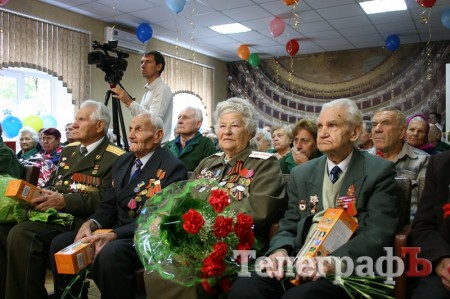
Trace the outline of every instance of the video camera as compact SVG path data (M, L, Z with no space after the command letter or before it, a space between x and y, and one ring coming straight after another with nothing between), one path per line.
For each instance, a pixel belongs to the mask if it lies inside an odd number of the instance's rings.
M95 64L97 68L101 69L105 74L105 81L111 84L119 84L127 67L128 63L125 59L129 57L129 54L122 51L116 50L118 41L109 41L106 43L101 44L97 41L93 41L93 46L94 51L88 53L88 64ZM111 56L109 52L114 52L117 56Z

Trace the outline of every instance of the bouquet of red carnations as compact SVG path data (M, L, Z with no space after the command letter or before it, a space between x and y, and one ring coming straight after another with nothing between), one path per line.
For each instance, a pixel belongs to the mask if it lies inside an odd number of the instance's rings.
M235 274L241 269L238 262L233 256L233 250L249 250L254 246L253 219L250 215L234 210L233 205L234 199L214 181L202 179L170 185L147 201L139 217L135 237L138 253L146 271L157 271L164 278L172 280L186 286L192 286L200 282L206 291L212 291L218 286L227 291Z

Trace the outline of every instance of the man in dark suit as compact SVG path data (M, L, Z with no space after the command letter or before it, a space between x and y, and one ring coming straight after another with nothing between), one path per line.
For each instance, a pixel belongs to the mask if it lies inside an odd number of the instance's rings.
M142 267L134 247L133 241L136 219L146 200L166 186L173 182L187 179L187 171L182 162L160 147L163 136L163 122L159 116L147 113L135 116L132 120L130 126L130 152L120 157L113 166L113 179L99 207L80 228L77 233L71 232L61 235L52 242L51 253L55 253L66 246L78 240L95 244L96 256L91 269L94 280L100 289L102 298L115 299L135 298L136 286L135 270ZM52 267L55 284L56 297L59 298L63 289L73 276L67 276L58 275L53 258ZM92 233L99 228L113 228L111 232L99 234ZM136 164L140 165L141 170L135 176Z
M42 196L34 198L33 202L37 205L33 209L43 212L50 208L72 214L75 219L71 227L48 223L28 221L13 225L1 224L0 234L7 235L7 245L0 247L0 277L6 277L6 298L10 299L27 298L44 298L48 296L44 285L49 252L48 251L51 240L59 234L79 227L89 215L93 213L98 206L107 186L111 184L111 169L115 161L124 151L110 144L105 136L110 123L110 113L107 107L101 103L89 100L82 103L76 115L74 123L74 134L79 142L63 149L61 153L57 171L53 173L46 185L48 189ZM0 299L5 294L0 289Z
M450 298L450 206L445 213L444 205L450 205L450 196L449 192L450 182L450 176L447 174L450 167L450 152L446 152L430 157L425 177L425 187L419 202L418 209L412 227L412 246L418 246L421 250L419 257L429 260L433 264L432 273L428 276L419 279L413 291L412 299L418 299L427 298L439 299Z
M393 237L398 225L395 173L394 165L390 162L358 150L355 146L361 132L362 122L361 113L354 102L348 99L340 99L324 104L318 119L318 148L325 155L291 169L291 178L288 185L289 207L279 225L279 229L269 245L268 258L262 266L268 277L259 277L255 272L250 278L240 278L233 284L229 298L252 298L349 298L346 292L338 286L320 277L316 269L303 268L304 272L296 274L297 285L290 284L288 280L280 282L285 274L284 269L288 256L297 254L327 209L337 207L337 198L344 196L349 197L350 193L354 194L355 211L354 216L358 220L359 226L352 239L331 254L331 263L324 264L323 274L333 274L338 267L345 268L346 264L340 257L348 256L354 261L361 256L368 256L375 259L383 255L383 246L392 246ZM313 257L312 262L318 262ZM281 258L279 264L277 258Z

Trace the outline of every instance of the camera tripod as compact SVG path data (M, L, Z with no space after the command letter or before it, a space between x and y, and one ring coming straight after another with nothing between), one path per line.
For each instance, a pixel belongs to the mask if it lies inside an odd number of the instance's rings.
M114 100L114 96L113 95L112 108L113 133L116 137L116 142L118 147L122 147L120 130L122 131L123 137L123 143L124 143L123 147L128 153L129 149L129 146L127 137L125 127L120 101L117 99ZM104 104L108 107L109 98L114 94L112 90L107 90L105 96ZM115 87L116 84L109 83L111 87ZM125 90L119 82L118 84L121 88ZM120 122L120 129L119 126L119 120Z

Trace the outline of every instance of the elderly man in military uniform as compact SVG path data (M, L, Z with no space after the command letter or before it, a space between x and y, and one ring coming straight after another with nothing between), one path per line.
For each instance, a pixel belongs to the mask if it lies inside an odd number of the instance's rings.
M60 235L53 240L50 252L54 253L74 242L79 240L95 244L96 254L91 270L93 279L100 289L102 298L115 299L134 299L136 294L136 278L135 271L143 267L135 251L133 238L135 229L136 218L147 199L165 187L173 182L187 179L187 170L181 161L160 147L163 136L163 121L157 114L145 113L136 116L131 120L130 129L130 152L118 158L113 167L113 178L111 186L107 189L104 198L96 212L82 225L78 232L72 231ZM54 277L56 298L60 298L63 290L70 282L73 277L72 275L58 275L53 259L52 268ZM92 234L98 228L113 228L111 232ZM72 294L78 295L80 284L71 289Z
M1 271L6 275L6 289L5 298L15 299L22 298L47 298L47 292L44 286L45 277L49 254L49 246L52 239L63 232L78 228L89 215L93 213L100 203L107 186L111 184L112 166L118 157L122 155L124 151L110 144L105 136L110 123L110 113L106 106L98 102L89 100L82 103L73 123L74 136L79 142L70 144L62 150L57 171L53 173L46 185L47 190L40 196L33 199L35 210L43 212L50 208L69 213L74 216L74 221L71 227L48 223L28 221L11 226L7 238L6 248L0 248L2 260L0 262ZM0 233L7 233L3 228Z

